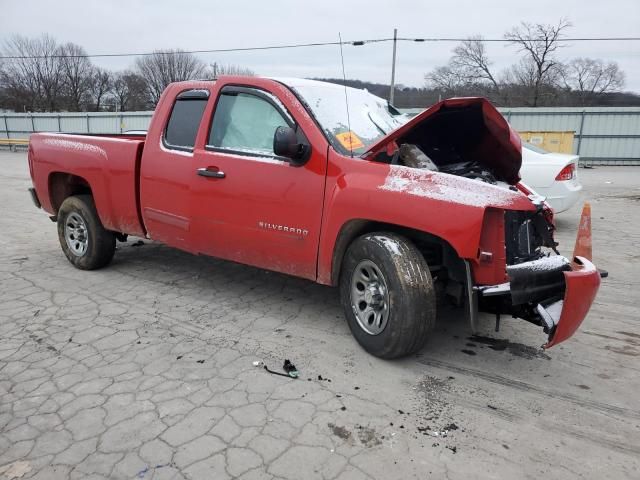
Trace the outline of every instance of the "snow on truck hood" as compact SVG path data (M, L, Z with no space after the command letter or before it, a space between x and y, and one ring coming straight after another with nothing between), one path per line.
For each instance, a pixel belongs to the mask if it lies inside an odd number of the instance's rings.
M502 208L520 210L533 210L534 207L529 198L519 191L514 191L504 187L448 174L398 165L390 165L390 169L385 181L379 188L382 190L437 200L443 202L461 204L481 208Z

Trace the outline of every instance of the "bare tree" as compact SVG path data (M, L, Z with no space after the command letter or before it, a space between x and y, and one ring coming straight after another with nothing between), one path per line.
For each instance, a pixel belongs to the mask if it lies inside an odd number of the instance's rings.
M447 65L436 68L424 77L428 87L438 90L440 90L447 94L455 92L463 86L464 82L463 78L460 76L459 72L453 70L450 65Z
M540 94L545 84L551 84L550 80L557 75L557 68L559 64L555 57L555 53L562 45L562 38L563 32L572 25L565 19L560 19L557 25L522 23L505 34L505 39L525 53L527 60L519 65L526 67L526 75L532 75L531 90L531 106L537 106L540 100Z
M592 104L597 98L605 93L619 91L624 85L624 74L620 69L617 63L613 62L606 63L600 59L582 58L575 58L563 67L562 76L565 87L574 92L582 106Z
M62 56L60 60L62 71L65 97L67 97L68 109L75 111L81 111L83 102L87 101L90 94L92 83L93 66L88 58L85 50L78 45L72 43L68 43L60 47L60 53Z
M147 108L146 85L145 80L137 74L131 71L118 72L114 76L112 93L117 106L117 110L121 111L142 110Z
M137 73L145 79L149 96L154 105L158 102L163 91L170 83L179 81L190 80L203 77L206 69L205 65L196 57L192 54L179 50L171 50L167 51L157 51L150 55L138 58L135 64Z
M257 75L251 69L237 65L229 64L220 64L216 62L210 64L210 73L213 78L215 78L220 75L228 75L251 76Z
M454 48L452 56L446 66L436 68L425 77L428 87L434 88L447 95L479 95L488 97L495 101L500 101L501 85L491 68L492 63L489 59L486 51L485 44L480 36L473 36L462 42Z
M44 108L50 111L56 111L60 108L59 101L62 95L63 85L63 79L60 58L60 49L53 38L47 35L43 35L40 39L35 41L35 55L40 57L36 59L36 67L41 88L44 104Z
M495 90L499 90L499 84L491 70L491 66L492 62L488 58L483 40L481 36L474 36L464 41L454 49L454 54L450 61L450 67L452 71L457 72L468 83L488 82Z
M4 56L13 57L6 60L2 73L2 82L5 87L16 103L20 103L24 110L36 111L41 110L56 111L59 107L59 102L62 92L62 71L60 61L60 51L54 39L48 35L44 35L37 39L30 39L17 34L5 43Z
M94 111L100 111L104 104L106 98L110 92L112 87L112 72L97 67L93 67L89 89L91 106Z

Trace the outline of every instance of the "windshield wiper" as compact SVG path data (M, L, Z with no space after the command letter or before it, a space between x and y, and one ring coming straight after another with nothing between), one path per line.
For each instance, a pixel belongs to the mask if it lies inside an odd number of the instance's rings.
M388 132L383 129L372 117L370 112L368 112L368 116L371 121L374 125L383 135L387 135Z

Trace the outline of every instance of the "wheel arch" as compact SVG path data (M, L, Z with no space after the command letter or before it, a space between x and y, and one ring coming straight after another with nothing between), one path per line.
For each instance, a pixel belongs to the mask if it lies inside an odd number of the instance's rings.
M344 224L341 228L334 244L331 266L331 285L338 285L344 256L350 244L359 237L368 233L379 232L390 232L402 235L414 243L431 269L444 265L454 268L458 274L464 272L464 263L450 243L438 236L430 233L401 225L365 219L352 219Z
M65 199L71 196L84 194L93 195L91 187L88 181L83 177L73 174L65 172L52 172L49 176L48 180L49 194L52 210L56 216Z

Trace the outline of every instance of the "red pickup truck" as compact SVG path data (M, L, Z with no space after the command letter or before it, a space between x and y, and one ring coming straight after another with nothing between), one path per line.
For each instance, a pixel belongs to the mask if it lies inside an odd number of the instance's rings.
M436 296L466 307L474 330L479 311L511 315L541 326L548 337L545 348L571 337L586 315L599 288L600 276L588 257L564 258L555 251L553 213L542 199L518 182L521 163L521 140L495 108L483 98L451 99L438 103L408 122L401 121L392 106L367 92L317 81L227 76L211 81L193 81L170 84L160 99L146 135L92 135L40 133L31 136L28 154L33 198L57 223L60 246L71 263L82 270L105 267L114 255L116 241L125 241L128 235L148 238L192 253L213 256L309 279L325 285L338 286L346 318L357 341L369 352L385 359L415 352L423 346L436 319Z

